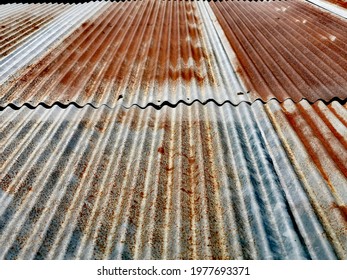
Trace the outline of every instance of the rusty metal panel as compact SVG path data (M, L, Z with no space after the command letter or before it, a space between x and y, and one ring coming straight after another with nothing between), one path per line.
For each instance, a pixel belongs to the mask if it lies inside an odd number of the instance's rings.
M48 53L66 37L80 28L83 23L91 19L99 13L106 4L103 2L91 2L83 4L36 4L9 4L10 10L9 12L6 5L0 5L0 11L7 16L0 18L1 26L4 26L0 46L4 53L0 59L0 84L3 85L16 80L26 69L31 67L33 63ZM7 97L11 104L11 97ZM49 16L49 21L46 17Z
M295 101L306 99L313 102L319 99L327 101L336 98L343 100L347 98L347 20L306 1L296 0L286 1L218 1L209 3L223 30L237 58L237 62L234 66L250 92L252 100L260 99L265 101L275 98L281 102L289 98Z
M175 104L179 102L192 103L195 99L204 102L212 99L221 104L227 100L234 104L249 100L225 52L222 44L207 13L203 2L187 1L164 1L149 0L145 1L130 1L114 3L104 2L98 17L86 21L59 44L27 66L19 69L10 77L7 76L0 88L0 108L10 104L20 106L26 103L35 106L41 102L51 105L57 102L67 104L74 102L80 105L91 104L96 107L105 104L113 108L116 103L129 107L135 104L142 107L152 104L160 106L166 103ZM36 49L30 49L33 53Z
M196 102L190 106L181 103L174 108L165 106L159 110L150 107L125 109L119 106L113 109L103 106L97 110L89 106L80 109L71 104L65 109L55 106L47 109L41 106L33 110L26 107L16 110L9 107L0 112L0 259L328 259L347 259L346 211L347 187L346 167L347 106L333 101L328 107L321 101L311 107L305 100L297 104L287 101L282 104L272 101L265 105L257 101L251 105L243 103L236 107L229 104L219 106L212 102L203 105Z
M306 192L310 194L310 202L323 224L326 230L332 238L332 242L336 244L336 249L341 252L346 251L347 237L346 225L347 219L347 194L346 190L347 166L347 106L335 101L326 106L321 100L311 105L306 100L296 104L292 100L288 100L281 104L276 101L270 102L265 106L269 117L270 118L294 168L299 177L306 178L301 182Z
M68 5L58 4L53 4L49 5L43 4L24 4L22 8L20 4L18 9L16 6L15 12L10 13L3 8L5 10L0 19L0 58L1 58L9 54L21 44L30 36L49 23L57 16L58 16L70 7ZM7 16L3 16L4 13Z

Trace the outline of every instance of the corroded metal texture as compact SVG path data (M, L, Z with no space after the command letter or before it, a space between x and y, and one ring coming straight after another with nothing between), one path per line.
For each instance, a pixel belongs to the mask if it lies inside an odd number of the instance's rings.
M148 0L113 3L104 3L98 17L89 20L85 20L83 24L54 48L8 78L0 87L0 108L10 103L20 106L26 103L36 106L40 102L50 105L56 102L67 104L74 101L81 106L89 103L95 106L106 104L113 108L117 102L129 107L134 104L144 107L149 104L161 105L165 102L175 104L181 101L190 103L194 100L206 101L212 99L219 103L229 100L234 104L249 100L232 67L206 10L206 3L187 1L167 1Z
M347 108L346 101L347 93L347 24L341 7L329 12L303 1L147 1L93 2L75 5L47 4L14 4L1 6L0 13L0 259L347 259Z
M236 66L239 74L244 80L247 87L251 92L252 100L261 99L265 101L274 98L280 101L290 98L295 101L306 99L313 102L319 99L327 101L337 97L343 100L347 98L347 23L345 19L305 1L296 1L225 1L209 2L213 11L219 22L229 42L236 54L238 62Z
M303 101L298 104L288 101L282 104L272 101L265 105L258 101L251 105L243 103L236 107L229 104L219 106L211 102L203 105L196 102L190 106L181 103L174 108L166 106L159 110L150 107L143 109L134 107L128 110L120 107L94 109L89 106L79 109L72 105L65 109L55 106L47 110L40 106L33 110L23 107L19 110L7 108L0 113L0 258L7 259L209 259L347 259L346 210L347 201L346 154L347 126L347 106L333 101L328 107L321 101L312 106Z

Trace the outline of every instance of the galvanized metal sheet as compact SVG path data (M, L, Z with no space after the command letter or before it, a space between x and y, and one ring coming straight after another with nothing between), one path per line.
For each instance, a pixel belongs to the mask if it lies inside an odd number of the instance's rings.
M50 50L26 67L18 70L0 86L0 108L10 104L20 106L26 103L36 106L40 102L50 105L56 102L67 104L74 102L80 105L90 104L97 106L105 104L113 108L116 103L129 107L134 104L144 107L150 104L161 105L166 103L175 104L181 102L190 103L195 100L205 102L212 99L221 104L227 100L235 104L249 99L233 69L207 12L203 2L180 1L163 1L150 0L146 1L131 1L115 3L103 3L102 11L98 17L86 21L60 44ZM27 49L35 53L35 47ZM13 63L10 58L6 63ZM78 9L75 13L81 13Z
M79 109L72 105L65 109L56 106L47 110L40 106L34 110L24 107L19 110L7 108L0 113L0 258L5 259L231 259L347 259L346 211L347 199L346 157L347 108L334 101L327 106L320 102L311 107L307 102L293 103L288 101L283 104L271 100L266 106L258 101L251 106L243 103L236 107L226 103L222 107L210 102L204 105L196 103L190 106L180 104L174 108L164 106L161 110L133 108L127 110L120 107L110 109L104 106L96 110L89 106Z
M296 0L290 1L213 1L209 2L214 13L237 57L237 64L233 59L234 65L249 90L252 100L260 99L265 101L275 98L281 102L289 98L295 101L306 99L312 102L319 100L329 101L335 98L343 100L347 98L347 20L306 1Z

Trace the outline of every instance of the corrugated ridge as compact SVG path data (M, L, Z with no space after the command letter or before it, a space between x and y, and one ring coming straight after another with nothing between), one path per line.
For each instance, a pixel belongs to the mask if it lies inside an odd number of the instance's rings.
M329 100L335 97L346 99L347 74L346 32L347 22L340 18L301 1L250 3L246 2L226 1L222 2L209 2L238 58L239 64L234 66L243 78L247 88L251 90L252 100L260 98L265 101L274 97L281 101L287 98L292 98L296 102L304 98L313 102L319 99Z
M346 161L336 159L344 157L346 141L347 108L334 101L327 106L320 102L313 106L304 101L298 104L288 101L281 105L275 100L264 105L258 101L249 106L243 103L236 107L226 104L220 107L212 103L187 106L181 103L175 108L165 107L160 110L132 108L128 110L119 107L111 109L105 107L95 110L89 106L79 109L73 106L63 109L56 106L50 109L39 107L33 110L24 107L19 110L6 109L0 113L0 171L1 177L0 216L0 257L8 259L18 258L115 259L227 259L231 258L262 259L291 259L302 258L323 259L346 258L346 221L343 213L346 202L346 178L343 174ZM312 142L302 140L299 132L313 130ZM299 110L293 123L288 115ZM307 120L314 117L313 124ZM316 116L312 110L320 111Z

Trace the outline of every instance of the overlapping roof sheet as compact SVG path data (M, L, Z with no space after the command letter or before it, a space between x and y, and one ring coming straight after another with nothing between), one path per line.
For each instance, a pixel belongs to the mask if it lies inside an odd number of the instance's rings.
M181 104L174 108L166 106L159 111L153 108L111 109L94 109L88 106L80 110L74 106L63 109L57 106L47 110L41 106L33 110L23 107L20 111L8 108L1 113L1 197L0 230L1 258L96 258L213 259L246 258L256 259L329 258L346 258L346 206L347 202L346 153L347 128L343 124L347 117L346 107L335 101L327 107L322 101L313 108L306 102L295 104L291 101L281 105L275 100L265 105L257 101L251 106L244 103L236 107L226 104L220 107L213 103L202 105L198 103L188 106Z
M218 2L190 1L148 1L94 2L77 5L54 5L50 21L20 39L0 61L0 259L347 259L347 148L346 61L346 19L305 1L222 1ZM0 7L0 20L13 20L13 25L6 34L19 35L20 24L9 16L33 7L17 4ZM10 19L2 17L7 11ZM35 15L42 20L42 12Z

